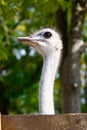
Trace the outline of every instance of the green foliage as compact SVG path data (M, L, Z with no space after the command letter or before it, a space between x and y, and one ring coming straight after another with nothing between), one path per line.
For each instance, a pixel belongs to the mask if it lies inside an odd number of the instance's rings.
M0 110L2 105L4 107L3 112L4 113L29 113L38 112L38 89L41 70L42 63L42 59L36 52L32 55L33 50L30 48L26 46L22 45L17 41L17 37L20 36L28 35L34 31L40 28L45 27L56 27L55 22L55 13L60 6L64 10L71 8L71 0L70 1L62 0L43 0L45 1L37 0L1 0L0 3L0 93L0 101L1 103ZM59 86L59 79L57 79L57 81L55 85L55 100L57 114L61 112L61 94ZM5 110L5 107L7 101L7 106ZM69 11L69 15L71 15L70 13ZM86 27L84 27L85 31Z

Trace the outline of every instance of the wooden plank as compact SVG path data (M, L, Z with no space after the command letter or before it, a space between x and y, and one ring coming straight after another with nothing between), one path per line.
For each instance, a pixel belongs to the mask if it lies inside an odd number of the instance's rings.
M83 113L85 114L69 114L53 115L2 115L1 118L1 130L87 130L87 113Z

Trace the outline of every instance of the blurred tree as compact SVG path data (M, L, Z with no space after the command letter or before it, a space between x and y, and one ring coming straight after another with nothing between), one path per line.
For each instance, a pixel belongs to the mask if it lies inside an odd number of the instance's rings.
M63 100L63 112L76 112L80 111L80 74L79 76L80 68L80 45L82 38L82 25L84 25L83 30L86 30L83 34L85 42L87 40L87 21L85 20L86 25L83 23L85 16L87 4L86 0L81 0L76 1L68 0L43 0L45 1L35 0L31 1L27 0L9 0L11 1L5 0L1 0L0 3L0 110L2 114L15 113L33 113L38 111L38 90L40 74L41 73L40 69L42 65L42 60L40 56L31 48L24 46L17 41L17 37L27 35L31 33L39 28L46 27L56 27L55 20L57 23L57 27L61 33L64 45L64 54L61 67L61 78L62 96L61 94L59 84L59 74L55 83L55 88L54 92L55 96L55 105L56 113L61 113L61 95ZM78 50L73 50L74 45L78 46ZM87 109L84 105L84 111ZM54 19L56 15L56 20Z
M80 0L71 1L71 3L70 7L65 10L61 9L63 8L58 9L56 15L57 25L60 30L61 34L62 34L64 49L64 53L62 62L61 67L61 81L62 99L62 107L63 113L80 112L80 85L81 87L80 80L80 61L81 51L83 47L84 46L85 46L84 42L82 38L82 32L84 19L86 14L87 6L87 1L85 0L84 1ZM71 17L68 24L68 18L67 20L70 10L71 12Z

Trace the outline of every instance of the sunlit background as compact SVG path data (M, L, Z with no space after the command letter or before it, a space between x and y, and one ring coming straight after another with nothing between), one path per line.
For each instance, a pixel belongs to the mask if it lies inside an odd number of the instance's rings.
M38 95L39 81L41 73L42 63L42 58L33 48L23 45L17 41L17 37L29 35L34 32L41 28L46 27L56 28L55 13L57 9L61 6L64 10L68 8L68 24L69 24L71 16L71 10L70 12L71 4L71 0L70 1L58 0L27 0L1 0L0 3L0 111L2 111L2 114L11 114L24 113L22 114L29 113L37 113L38 111ZM87 49L84 49L86 50L82 53L81 62L81 68L80 72L81 78L81 108L82 112L87 112ZM60 81L60 77L59 72L56 77L54 94L55 106L56 113L61 113L61 100ZM87 41L87 18L86 16L83 28L83 38L86 43Z

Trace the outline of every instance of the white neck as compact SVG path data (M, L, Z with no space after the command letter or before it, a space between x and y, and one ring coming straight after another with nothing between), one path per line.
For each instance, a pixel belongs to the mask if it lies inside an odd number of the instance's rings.
M52 54L44 58L44 62L42 72L40 84L39 95L39 114L52 114L56 113L54 112L54 108L53 93L53 89L55 77L57 69L58 65L59 67L60 60L61 50L58 50L58 52L54 54Z

